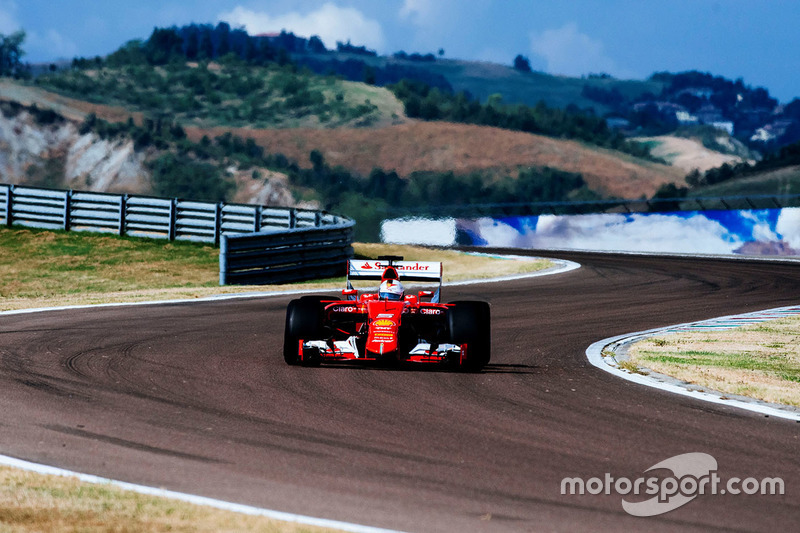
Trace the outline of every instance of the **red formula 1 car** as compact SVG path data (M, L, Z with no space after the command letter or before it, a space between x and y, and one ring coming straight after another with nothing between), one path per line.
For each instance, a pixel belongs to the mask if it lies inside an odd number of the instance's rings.
M348 260L347 288L342 291L343 298L323 296L305 296L291 301L287 309L284 343L284 357L287 364L313 366L328 362L437 363L468 371L478 371L489 362L491 349L489 304L481 301L457 301L444 304L440 302L443 265L439 262L403 261L402 257L391 256L372 260ZM411 281L438 282L436 291L421 290L414 294L405 294L402 283ZM357 280L381 281L379 291L360 292L351 283Z

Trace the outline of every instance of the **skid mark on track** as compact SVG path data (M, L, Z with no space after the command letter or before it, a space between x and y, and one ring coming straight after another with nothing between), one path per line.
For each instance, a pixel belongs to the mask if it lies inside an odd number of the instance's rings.
M23 385L48 394L66 398L72 398L77 396L71 392L53 385L44 380L29 377L18 379L17 382ZM84 399L88 399L88 396L84 396Z
M73 436L106 442L115 445L149 453L209 463L226 464L226 462L206 457L168 449L156 447L140 443L106 435L95 433L80 429L71 427L55 425L45 425L44 428L49 430L68 435Z

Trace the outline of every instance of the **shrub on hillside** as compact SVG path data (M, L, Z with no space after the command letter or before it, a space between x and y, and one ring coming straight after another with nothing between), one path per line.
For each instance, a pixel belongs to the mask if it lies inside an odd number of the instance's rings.
M217 166L207 163L196 161L184 155L178 155L168 152L160 156L149 164L152 171L153 190L155 194L165 197L174 197L217 202L226 201L235 188L234 184L227 179L223 172Z

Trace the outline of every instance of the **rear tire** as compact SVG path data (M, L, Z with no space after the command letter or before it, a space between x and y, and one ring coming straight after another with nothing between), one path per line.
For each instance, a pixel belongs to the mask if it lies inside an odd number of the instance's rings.
M321 308L319 299L307 297L290 301L287 309L283 349L285 362L290 365L319 365L319 357L310 358L306 361L301 361L299 354L301 340L319 340L323 338Z
M452 307L448 309L447 323L450 343L460 345L467 344L467 358L459 365L459 369L472 372L480 371L491 359L491 326L490 307L487 302L475 301L457 301L451 303Z

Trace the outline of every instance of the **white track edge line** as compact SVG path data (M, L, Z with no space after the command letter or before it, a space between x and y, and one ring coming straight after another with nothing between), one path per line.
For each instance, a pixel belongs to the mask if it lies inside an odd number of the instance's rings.
M646 375L630 373L608 363L603 355L604 349L614 344L612 351L619 346L658 335L673 329L694 325L711 321L743 316L750 314L781 311L796 306L787 306L749 313L729 315L713 319L691 322L620 335L604 339L594 343L586 349L586 355L590 363L601 370L628 381L676 394L716 404L734 407L761 414L800 422L800 413L786 410L758 400L747 401L724 397L723 393L706 390L700 391L687 388L688 384L684 386L673 383L668 383Z
M46 475L76 478L83 482L113 486L128 491L150 496L155 496L247 515L264 517L280 521L340 530L355 533L400 533L395 530L386 529L334 520L318 518L234 503L215 499L108 479L92 475L78 473L62 469L30 462L6 456L0 455L0 465L24 470Z

